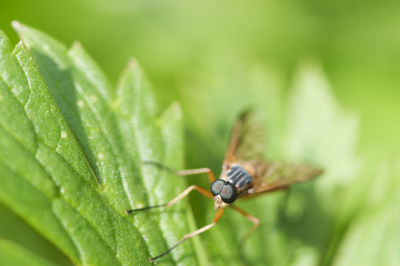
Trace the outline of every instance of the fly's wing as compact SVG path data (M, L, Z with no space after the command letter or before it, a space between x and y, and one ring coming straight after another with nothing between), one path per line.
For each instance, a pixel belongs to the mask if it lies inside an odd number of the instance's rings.
M322 170L315 168L309 166L305 164L292 164L280 162L262 162L255 166L257 177L255 181L254 185L249 192L249 195L253 194L257 194L287 188L291 185L297 183L307 181L316 177L323 172Z
M224 161L226 163L231 163L237 161L258 161L262 159L264 148L264 131L261 123L259 117L252 111L246 111L240 115L233 128L230 138Z
M279 162L266 162L262 161L264 146L264 130L258 116L253 111L245 111L239 118L235 124L230 139L227 151L225 155L224 166L237 162L241 164L249 163L255 172L253 187L246 191L248 196L275 190L283 189L288 187L292 184L309 180L319 175L322 171L304 164L294 164Z

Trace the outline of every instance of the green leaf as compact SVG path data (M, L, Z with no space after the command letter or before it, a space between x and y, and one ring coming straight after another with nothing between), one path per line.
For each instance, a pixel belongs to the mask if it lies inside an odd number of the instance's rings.
M220 265L229 258L236 262L250 264L277 265L322 265L327 257L334 256L336 246L340 241L332 241L343 237L343 226L350 221L353 210L359 207L358 202L348 195L354 195L353 187L358 181L359 161L355 154L358 135L358 117L342 109L333 95L329 83L317 63L308 62L300 65L286 106L281 94L279 77L267 68L251 67L246 68L234 63L216 67L215 73L206 73L195 80L197 90L195 95L185 88L185 99L183 107L190 119L189 127L197 124L197 128L191 130L191 142L207 140L211 145L189 149L189 156L198 157L204 148L206 156L197 159L201 164L191 166L202 167L205 162L214 161L207 158L208 154L217 154L220 164L214 168L219 171L233 119L233 113L250 105L261 110L266 116L265 127L267 131L268 144L265 151L268 159L278 159L295 162L299 161L311 163L322 168L326 173L314 181L293 186L288 192L279 192L236 203L242 208L260 219L260 226L241 251L238 245L241 237L251 225L248 221L228 209L218 226L202 238L208 241L213 262ZM208 221L212 219L213 212L208 210L204 207L195 209L197 217L205 216ZM343 209L344 205L353 207ZM335 242L331 248L330 241ZM215 141L222 145L214 145Z
M0 261L2 265L6 266L19 265L24 266L22 265L42 266L40 265L46 266L53 265L53 264L38 256L21 246L13 242L2 239L0 239Z
M69 49L41 32L15 22L14 26L23 41L13 51L6 36L2 34L0 38L0 101L0 200L67 255L73 264L94 265L135 265L148 263L148 257L157 255L176 243L189 229L186 216L190 214L190 209L183 210L184 202L169 210L145 212L126 217L125 209L166 202L184 188L183 180L149 165L141 165L141 160L152 160L167 164L172 167L181 168L183 163L181 117L179 106L175 104L160 116L149 86L136 63L130 63L123 75L117 91L113 90L100 70L78 43ZM173 252L171 256L164 257L164 261L191 265L198 263L191 242L187 241Z
M16 28L23 41L13 49L5 34L0 34L0 201L65 254L74 265L148 264L148 256L155 256L172 246L185 234L212 221L215 213L209 200L193 194L194 220L191 210L183 200L171 209L153 210L126 216L124 210L167 202L185 189L184 178L174 176L142 161L156 161L176 169L183 169L183 138L182 113L177 103L164 110L158 108L148 81L137 62L131 60L121 76L117 88L113 89L98 67L78 43L69 49L45 34L15 22ZM250 105L258 107L266 114L265 121L269 138L266 155L288 161L307 161L322 167L326 173L314 182L293 186L289 192L261 196L248 201L238 202L239 206L260 219L262 225L241 249L239 242L251 225L247 220L228 209L216 227L200 236L202 240L186 241L161 261L167 264L191 265L195 264L232 265L250 264L291 265L393 264L397 259L398 214L396 204L398 196L398 173L365 174L359 171L360 161L355 154L358 135L358 118L338 104L319 65L311 62L300 65L286 108L275 73L257 66L253 68L225 66L216 66L216 77L208 73L198 79L196 94L184 93L183 107L188 121L188 149L191 167L211 166L218 172L231 126L237 113ZM0 258L17 261L18 248L7 242L0 242ZM390 185L381 187L383 176L394 176ZM194 176L193 183L208 185ZM352 257L353 252L364 254L359 258ZM379 251L380 256L374 256L370 250ZM35 261L41 262L37 255L33 255Z
M258 65L248 67L239 64L236 60L232 59L221 64L212 60L213 71L201 71L191 85L191 89L185 88L182 92L184 96L183 107L189 132L187 142L190 168L205 167L211 167L217 176L219 175L231 128L238 114L245 109L251 107L258 108L264 115L264 120L267 131L267 148L266 153L272 158L278 154L279 140L281 133L281 110L280 77L276 72ZM243 202L238 201L237 205L259 218L261 222L260 226L242 249L239 242L251 226L250 222L228 208L221 219L215 227L202 235L202 241L206 244L208 256L214 265L237 265L248 264L281 265L287 258L287 251L282 233L277 229L279 202L283 195L278 193L259 197ZM192 202L194 211L199 225L205 225L211 222L215 214L212 202L200 197L195 197ZM207 187L206 178L193 178L192 182Z
M354 114L344 110L336 101L332 93L330 85L321 68L317 63L310 61L306 61L300 65L294 80L293 91L289 103L288 124L285 145L287 157L292 160L306 159L329 170L324 174L326 178L320 179L319 192L317 192L325 195L335 189L336 184L344 185L356 177L359 169L359 163L354 154L358 138L358 117Z
M293 260L295 265L311 261L315 264L329 262L335 251L345 228L352 218L352 212L359 207L359 202L354 195L358 190L353 187L361 188L359 177L360 160L355 153L358 137L358 116L343 109L334 97L331 87L320 65L312 61L304 61L299 67L294 80L293 88L288 107L288 115L284 149L288 160L295 161L306 161L318 166L324 170L324 174L314 182L314 186L304 189L295 187L288 199L288 204L284 214L290 219L299 220L296 228L288 224L284 225L292 236L299 238L306 242L298 246L299 250L306 248L306 252L297 252ZM310 249L306 244L313 245Z
M45 115L54 116L52 111L56 111L55 115L57 118L57 109L50 96L46 91L46 86L38 70L34 65L32 58L22 44L18 45L15 50L11 52L11 45L3 33L0 38L1 70L0 88L1 102L0 130L1 138L0 161L1 177L0 194L1 200L51 241L56 242L61 250L74 261L79 261L79 255L71 239L59 221L52 209L52 200L59 196L59 191L49 175L36 157L38 146L43 140L39 138L40 134L53 134L52 130L43 131L41 124ZM61 126L67 126L64 124L48 123L49 127ZM52 146L57 145L51 137L45 137L46 141L53 141ZM61 132L58 127L54 133ZM40 109L49 109L45 113ZM47 227L41 227L43 223Z
M351 225L340 246L334 261L333 265L397 265L400 259L400 255L398 249L400 242L399 236L400 232L399 224L400 222L399 192L400 184L400 165L398 162L393 166L383 166L376 170L377 172L374 176L373 181L369 189L365 191L367 195L364 204L363 210Z

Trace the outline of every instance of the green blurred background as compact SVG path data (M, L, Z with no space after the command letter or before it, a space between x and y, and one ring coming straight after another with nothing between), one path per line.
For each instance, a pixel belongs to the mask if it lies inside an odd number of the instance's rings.
M137 58L149 76L160 102L164 107L173 101L179 101L183 108L186 122L188 142L186 149L188 167L201 167L209 164L217 171L223 155L228 129L233 120L234 114L229 114L228 100L232 98L240 104L240 95L246 95L247 86L268 86L277 88L285 103L291 89L296 70L302 61L311 59L321 65L338 102L348 110L360 116L359 137L356 153L367 167L363 171L376 169L383 164L394 162L399 157L400 139L400 77L399 73L400 51L400 1L382 1L378 3L370 1L263 1L259 0L245 1L136 1L130 0L41 1L1 0L0 5L0 28L17 44L18 38L10 24L12 20L17 20L45 32L66 44L78 40L99 64L114 86L129 57ZM38 237L1 206L0 234L5 237L38 244L30 245L40 253L52 245L37 241ZM252 101L246 99L235 111ZM217 141L206 139L212 136L219 136ZM20 234L15 234L10 228L17 228ZM201 136L195 136L197 131L206 132ZM225 97L225 102L219 106L219 100ZM240 91L239 96L230 95L232 85L232 95ZM206 151L198 149L205 144ZM210 119L215 122L207 124Z
M0 26L15 43L19 40L9 24L13 20L18 20L41 30L68 44L75 40L80 41L99 64L114 84L130 56L136 57L147 72L162 101L181 100L180 90L201 70L214 71L213 75L223 75L211 64L236 63L244 67L256 64L269 66L283 76L283 82L289 81L298 62L308 56L316 57L321 63L340 102L362 115L362 124L360 149L375 158L390 157L396 154L400 145L400 123L395 122L399 116L400 80L398 63L400 59L400 37L398 33L400 5L399 1L384 1L379 3L360 1L200 1L101 1L4 1L0 2Z

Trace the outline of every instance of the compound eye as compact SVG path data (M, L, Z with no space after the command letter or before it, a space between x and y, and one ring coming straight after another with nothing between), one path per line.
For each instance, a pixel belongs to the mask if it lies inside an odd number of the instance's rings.
M228 183L224 185L220 193L220 195L222 199L225 203L230 203L234 202L237 198L237 194L236 190L232 184Z
M223 180L219 179L217 180L216 180L212 183L210 187L211 193L212 193L214 197L215 196L219 194L220 194L220 193L224 186L225 182Z

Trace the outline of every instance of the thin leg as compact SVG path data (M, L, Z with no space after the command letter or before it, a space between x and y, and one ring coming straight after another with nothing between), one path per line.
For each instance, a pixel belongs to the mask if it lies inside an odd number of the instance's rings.
M240 208L237 207L233 205L231 205L229 206L247 219L253 223L253 225L242 239L240 243L241 243L245 242L258 226L259 226L260 222L258 218L249 214Z
M140 211L154 208L163 207L169 207L173 205L186 196L193 190L197 190L199 192L203 195L207 197L212 199L214 197L213 196L210 191L195 185L191 185L180 194L176 197L167 203L158 205L150 206L145 207L137 209L126 210L127 215L128 214L136 211Z
M221 217L224 211L224 208L222 208L218 210L214 219L212 223L201 228L186 235L174 245L171 248L157 256L149 258L150 262L152 262L157 259L169 253L175 248L187 239L206 231L213 227L219 220Z
M211 169L207 168L190 169L186 170L181 170L177 171L161 164L157 162L151 161L143 161L144 164L151 164L156 166L160 168L176 175L181 176L191 175L207 173L208 174L208 178L211 184L215 179L215 177Z
M181 170L176 172L177 175L179 176L192 175L206 173L208 174L208 178L210 183L211 183L216 180L214 174L210 168L197 168L199 169L195 169Z

